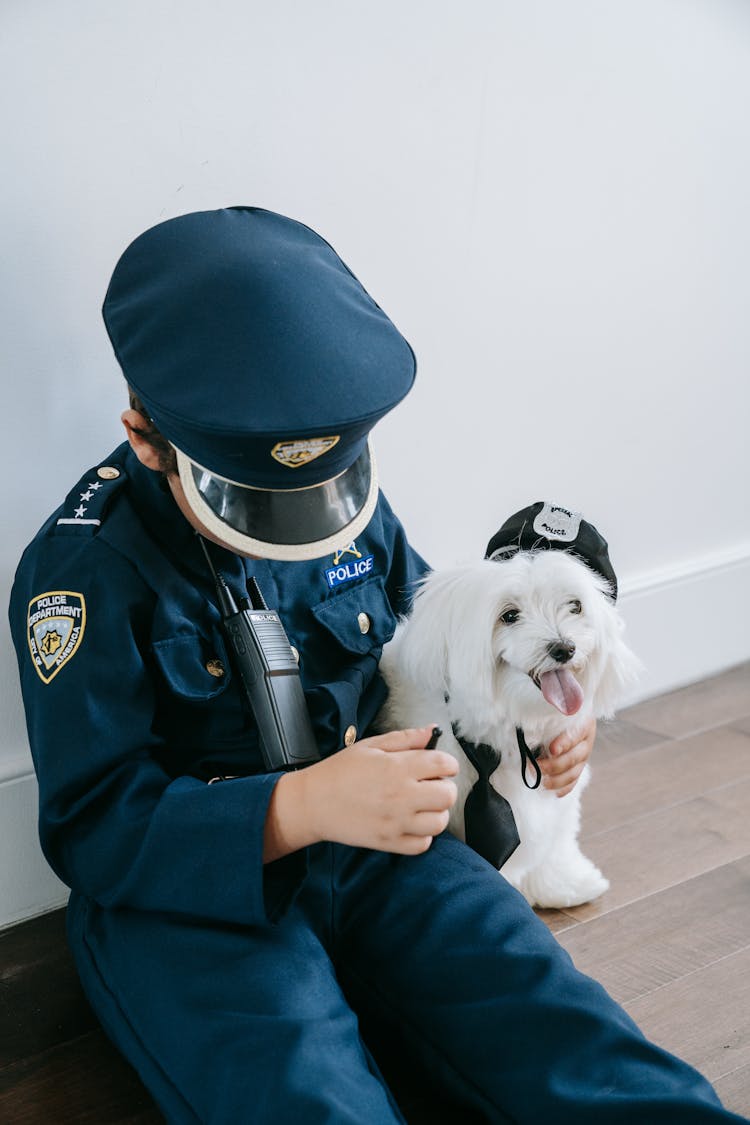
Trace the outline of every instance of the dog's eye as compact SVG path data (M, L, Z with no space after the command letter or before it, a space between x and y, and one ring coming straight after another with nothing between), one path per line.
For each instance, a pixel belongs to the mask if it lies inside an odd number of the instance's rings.
M582 613L582 605L581 601L577 599L573 599L568 606L570 613L573 614L578 615Z
M520 616L520 610L513 608L507 610L500 615L500 620L505 624L509 625L517 622Z

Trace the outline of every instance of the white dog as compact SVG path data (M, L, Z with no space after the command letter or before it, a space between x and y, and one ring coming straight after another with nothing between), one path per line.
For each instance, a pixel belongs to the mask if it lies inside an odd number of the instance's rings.
M564 731L579 731L590 717L609 717L640 666L621 638L623 626L612 599L612 583L565 549L525 550L516 545L505 560L481 562L430 574L419 589L411 615L384 650L381 667L391 693L378 721L383 730L437 723L444 731L438 745L459 759L458 796L448 828L464 839L463 806L478 775L459 746L453 731L474 744L484 743L501 752L501 761L491 778L492 786L511 803L521 843L500 870L532 905L563 908L586 902L602 894L610 884L595 865L581 853L578 842L581 796L590 778L588 765L574 789L562 799L543 787L532 790L524 783L517 730L522 731L528 746L545 752L551 740ZM530 776L533 764L523 763Z

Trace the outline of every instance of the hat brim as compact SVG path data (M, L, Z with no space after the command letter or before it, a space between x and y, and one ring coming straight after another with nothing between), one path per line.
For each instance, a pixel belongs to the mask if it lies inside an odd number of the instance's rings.
M194 515L211 535L238 553L281 561L298 561L318 558L333 552L357 538L368 524L377 505L378 481L374 458L369 441L352 465L330 480L304 488L279 490L257 488L224 478L196 463L175 447L179 475L186 501Z

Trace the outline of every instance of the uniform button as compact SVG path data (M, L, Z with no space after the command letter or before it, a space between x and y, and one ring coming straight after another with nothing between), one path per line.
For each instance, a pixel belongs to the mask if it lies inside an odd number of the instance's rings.
M371 625L371 621L369 617L366 613L362 612L358 614L357 620L361 634L365 634L369 632Z
M220 678L224 676L225 672L225 668L223 662L218 659L209 659L205 664L206 669L213 677Z
M300 661L300 655L298 650L294 645L290 645L291 652L294 659L298 665Z
M112 480L118 478L120 475L120 470L113 466L102 466L97 469L97 474L101 479L108 480Z
M344 737L344 742L345 746L350 746L357 740L357 727L351 724L346 730Z

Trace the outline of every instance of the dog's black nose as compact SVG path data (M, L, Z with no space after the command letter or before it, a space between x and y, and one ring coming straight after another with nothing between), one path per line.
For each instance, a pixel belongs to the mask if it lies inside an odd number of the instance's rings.
M558 663L563 664L569 662L575 653L575 647L574 643L563 641L552 642L548 647L548 655Z

